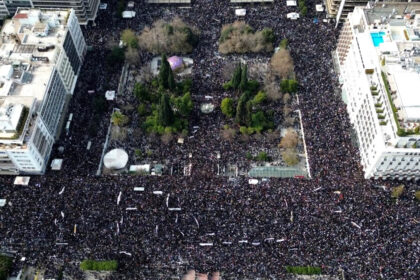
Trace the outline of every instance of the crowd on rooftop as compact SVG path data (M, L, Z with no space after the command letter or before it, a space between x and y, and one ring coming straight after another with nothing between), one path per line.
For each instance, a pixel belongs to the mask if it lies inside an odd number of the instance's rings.
M276 0L273 4L248 6L245 20L257 29L272 27L278 39L288 38L299 85L299 96L312 179L263 179L256 185L247 184L249 178L216 176L214 166L217 160L212 153L220 149L233 158L228 146L223 148L211 134L211 119L203 117L192 161L193 165L191 176L95 176L112 106L110 103L95 137L88 136L87 126L93 114L91 108L92 96L86 92L93 88L98 95L110 88L117 88L122 65L105 66L106 42L119 39L121 30L128 28L139 30L159 18L168 19L177 15L201 28L200 43L191 55L194 60L193 95L220 95L220 76L221 60L217 53L217 35L222 25L235 21L234 8L228 1L196 0L188 10L172 6L136 5L136 18L124 21L115 17L113 2L99 16L95 25L84 30L87 41L94 49L87 55L70 109L74 115L74 124L68 136L64 134L56 146L64 147L63 171L49 171L46 176L32 177L29 186L14 186L12 177L1 177L0 197L7 199L7 205L0 209L0 248L6 251L15 251L15 258L18 263L44 267L54 275L62 266L65 274L81 280L83 276L78 264L82 259L118 260L120 269L108 279L154 279L147 271L172 270L177 267L204 273L218 271L238 279L264 277L285 280L285 265L310 265L322 268L323 274L340 275L341 269L347 279L415 279L419 273L419 204L412 199L412 192L419 184L407 182L405 195L396 202L390 199L389 192L396 182L365 180L359 162L357 147L352 144L350 124L344 104L336 92L338 84L332 67L331 52L335 47L337 32L332 24L315 22L314 1L306 1L309 8L308 16L295 21L286 19L286 13L296 10ZM152 54L140 53L141 63L149 62ZM92 148L86 152L87 139L93 142ZM259 54L241 56L245 58L263 56ZM162 146L171 155L171 146ZM134 191L134 187L144 187L144 191Z

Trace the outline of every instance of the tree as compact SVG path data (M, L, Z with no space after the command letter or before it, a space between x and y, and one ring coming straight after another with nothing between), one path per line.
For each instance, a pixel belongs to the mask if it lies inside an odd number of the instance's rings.
M298 85L297 81L293 79L283 79L280 84L280 85L282 92L286 93L293 93L297 91Z
M420 200L420 190L417 190L415 193L415 197L419 202Z
M297 164L299 161L298 156L295 150L293 149L288 149L283 152L282 153L282 158L285 163L289 166L293 166Z
M173 112L169 102L169 98L167 94L163 94L161 97L158 110L158 123L162 126L166 127L172 124L174 119Z
M246 115L246 110L247 96L245 92L244 94L242 94L238 101L237 107L236 111L235 122L239 124L243 124L245 123Z
M225 140L229 141L233 141L236 135L236 130L227 126L221 130L221 137Z
M279 45L280 48L286 49L288 45L288 40L289 39L286 38L282 39Z
M139 101L142 101L149 100L149 94L146 88L143 84L139 83L136 83L134 87L133 92L136 97Z
M234 71L231 82L231 84L234 89L238 89L239 85L241 81L241 72L242 74L241 64L238 64Z
M402 195L405 189L405 186L404 185L400 185L392 189L391 193L391 197L397 199Z
M119 127L123 126L127 124L129 120L128 117L121 113L120 111L116 110L116 112L115 110L111 116L111 121L115 126L119 126Z
M293 72L294 67L292 58L289 51L285 49L281 49L273 55L270 63L271 69L275 75L279 76L281 78L288 78Z
M108 261L101 261L89 260L85 260L80 263L80 267L82 270L86 270L105 271L113 271L117 269L118 267L118 263L116 260Z
M112 48L111 53L107 56L106 60L108 64L108 65L113 66L114 64L118 64L123 62L125 58L125 56L124 49L120 48L117 46Z
M275 40L275 36L272 29L270 28L264 28L261 32L264 39L264 42L267 43L273 43Z
M233 117L234 113L234 104L232 99L230 98L224 98L222 101L220 106L221 108L222 113L226 116L230 118Z
M107 106L106 99L101 95L102 96L97 96L93 98L93 108L96 113L100 114L104 112L106 110Z
M254 105L257 105L262 103L266 100L267 96L264 91L259 91L254 97L252 102L253 102Z
M251 125L252 117L252 106L253 108L252 101L250 100L248 100L245 107L246 108L245 112L245 116L244 123L249 126Z
M305 5L301 10L300 12L302 16L306 16L307 12L307 8Z
M185 117L189 115L193 108L193 104L190 93L188 92L181 97L178 97L174 99L174 104L177 109L177 110L180 115Z
M241 74L241 78L239 86L239 88L241 91L245 91L247 89L248 81L247 65L245 65L242 69Z
M161 66L159 72L159 85L163 86L166 90L168 87L169 75L170 67L169 63L167 60L166 54L163 54L161 58Z
M290 94L289 93L285 93L287 94L284 94L283 99L283 103L285 104L289 104L289 102L291 98Z
M171 68L169 66L168 75L168 87L171 91L175 89L176 87L176 85L173 72Z
M130 46L126 49L125 56L125 58L128 63L132 65L136 65L139 64L140 60L140 56L139 55L138 50Z
M296 131L294 129L290 128L289 128L286 133L284 137L282 138L280 144L279 142L279 147L281 148L285 148L289 149L292 148L296 148L296 147L298 143L298 135Z
M257 155L256 160L261 161L269 161L269 157L267 153L265 152L261 152Z
M124 29L121 35L121 39L123 42L127 47L136 48L138 47L138 39L136 35L133 30L129 29Z
M123 0L119 0L117 4L117 15L122 18L122 14L125 8L125 1Z
M0 254L0 280L6 280L7 278L12 265L12 260L11 258L6 256L1 256Z

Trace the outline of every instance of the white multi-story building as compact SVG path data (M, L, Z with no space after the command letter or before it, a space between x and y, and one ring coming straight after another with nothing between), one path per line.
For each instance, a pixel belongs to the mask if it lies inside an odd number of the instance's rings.
M357 7L348 16L339 37L336 53L336 60L339 67L340 78L349 116L357 135L362 164L366 178L420 179L420 136L419 132L420 124L420 15L416 15L415 11L419 9L418 3L404 4L393 3L392 5L374 7L369 5L365 8Z
M1 34L0 57L0 174L42 174L45 170L51 151L53 143L58 136L64 116L63 114L73 93L75 86L86 51L86 45L74 10L56 10L18 9L14 17L4 23Z
M100 0L0 0L0 20L8 16L13 16L18 8L28 8L51 9L74 9L75 13L79 20L79 23L83 25L88 23L90 21L94 21L96 18L100 2Z

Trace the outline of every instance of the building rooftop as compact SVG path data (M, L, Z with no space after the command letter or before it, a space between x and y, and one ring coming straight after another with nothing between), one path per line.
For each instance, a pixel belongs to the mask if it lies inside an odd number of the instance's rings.
M60 51L56 46L62 44L67 30L67 19L70 14L70 10L51 10L29 9L19 9L13 18L5 22L2 28L0 46L0 102L3 106L10 107L11 103L13 108L18 108L20 104L26 107L30 111L35 111L39 110L50 78ZM3 127L10 127L10 123L15 123L18 117L13 114L1 114L0 122L3 121ZM4 119L13 115L14 122ZM3 142L5 137L1 137Z
M350 17L350 20L355 29L361 55L365 69L376 69L377 74L370 76L370 81L374 84L383 83L381 76L381 72L385 73L389 83L393 103L398 110L397 112L399 125L403 128L409 129L416 125L420 124L420 76L420 13L420 3L392 3L380 4L374 5L370 4L365 8L360 7L356 8L364 14L366 21L360 21L360 17Z

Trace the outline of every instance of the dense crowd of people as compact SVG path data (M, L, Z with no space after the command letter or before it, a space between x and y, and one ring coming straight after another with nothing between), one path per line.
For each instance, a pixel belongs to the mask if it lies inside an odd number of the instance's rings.
M196 137L202 146L193 152L194 166L191 176L95 176L109 120L111 104L98 123L99 128L96 136L88 136L87 125L92 119L92 97L117 86L122 65L105 66L106 42L118 39L123 28L138 30L160 18L167 19L177 15L201 28L200 43L192 54L195 64L193 95L220 95L220 59L217 53L217 35L222 25L235 21L234 8L228 1L195 0L189 10L170 6L136 5L136 18L125 21L115 18L113 2L99 16L95 25L84 29L87 41L94 49L88 53L69 112L74 112L74 122L69 135L63 135L56 146L63 147L64 164L62 172L49 171L46 176L32 177L29 186L14 186L12 177L1 177L0 197L7 199L7 205L0 209L0 249L13 253L17 262L46 268L48 272L56 273L61 268L71 279L83 279L78 265L82 259L119 260L119 269L108 279L162 279L150 273L194 269L199 272L221 271L225 278L240 279L263 277L274 279L286 279L285 265L308 265L322 267L323 274L341 275L341 270L347 279L416 279L420 273L419 260L419 205L411 197L418 184L406 183L406 195L396 203L390 199L389 190L396 182L380 182L364 179L356 147L351 144L350 124L344 104L336 93L337 81L332 71L331 51L335 48L337 32L331 24L311 21L315 16L313 1L306 1L310 15L294 22L286 19L286 13L295 10L278 1L272 4L247 6L246 20L256 29L272 27L278 39L288 38L300 87L299 94L312 179L266 179L255 185L249 184L247 176L229 178L215 175L213 166L218 159L212 153L219 150L230 156L229 147L225 148L203 128L212 125L207 117L197 120L205 123ZM149 61L152 55L140 53L142 63ZM93 143L90 151L86 150L88 139ZM134 187L143 187L145 191L135 191ZM88 95L87 90L95 90L94 95Z

